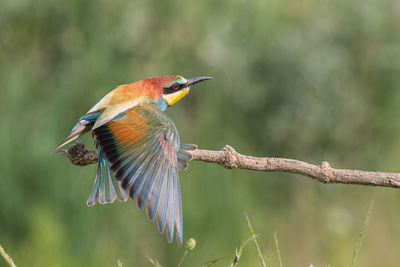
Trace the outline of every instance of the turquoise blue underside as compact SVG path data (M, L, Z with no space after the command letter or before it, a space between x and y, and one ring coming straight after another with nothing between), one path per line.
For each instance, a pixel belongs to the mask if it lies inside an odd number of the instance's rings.
M161 97L156 101L157 106L163 111L165 111L168 107L168 105L165 100Z

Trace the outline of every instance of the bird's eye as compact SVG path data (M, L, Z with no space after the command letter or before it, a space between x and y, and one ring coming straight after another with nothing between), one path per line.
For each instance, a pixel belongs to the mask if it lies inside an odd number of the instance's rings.
M178 91L182 88L183 85L179 84L178 82L174 82L173 84L163 88L164 92L164 94L170 94L174 93Z
M173 85L173 89L178 90L180 87L181 86L177 83L176 83L174 84Z

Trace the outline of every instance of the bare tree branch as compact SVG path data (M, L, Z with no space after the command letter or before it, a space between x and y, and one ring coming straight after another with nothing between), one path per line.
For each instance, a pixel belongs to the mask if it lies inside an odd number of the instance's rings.
M227 145L221 150L217 151L197 149L193 150L188 150L192 155L192 160L197 160L205 162L215 163L229 169L235 168L262 171L273 171L295 173L310 177L324 183L334 183L355 184L387 187L400 188L400 173L386 172L380 172L353 170L339 169L332 168L328 162L324 161L319 165L315 165L302 161L292 159L280 158L247 156L237 153L231 146ZM67 150L57 150L56 152L69 158L74 165L83 166L89 165L97 162L97 152L94 150L87 150L82 142L78 141Z

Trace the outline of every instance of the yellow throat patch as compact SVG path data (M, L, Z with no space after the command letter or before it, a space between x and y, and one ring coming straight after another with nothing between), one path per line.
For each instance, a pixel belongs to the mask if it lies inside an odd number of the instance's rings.
M169 106L173 105L189 93L190 87L188 87L184 89L174 93L173 94L163 95L163 98Z

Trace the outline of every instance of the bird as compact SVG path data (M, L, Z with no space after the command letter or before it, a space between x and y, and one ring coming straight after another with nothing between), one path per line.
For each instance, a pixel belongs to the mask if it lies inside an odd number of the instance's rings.
M87 205L112 203L117 199L121 201L126 201L130 198L135 199L139 209L146 207L148 218L152 221L156 220L159 231L166 234L168 242L172 243L175 229L178 246L182 246L183 234L183 225L180 183L178 171L186 169L191 158L189 151L195 149L196 145L186 144L181 144L178 132L171 118L163 112L188 94L191 86L200 82L212 79L212 77L198 77L187 79L177 75L148 78L128 84L120 85L106 95L85 114L81 117L68 136L57 146L56 150L69 143L91 130L98 157L98 167L92 191L87 201Z

